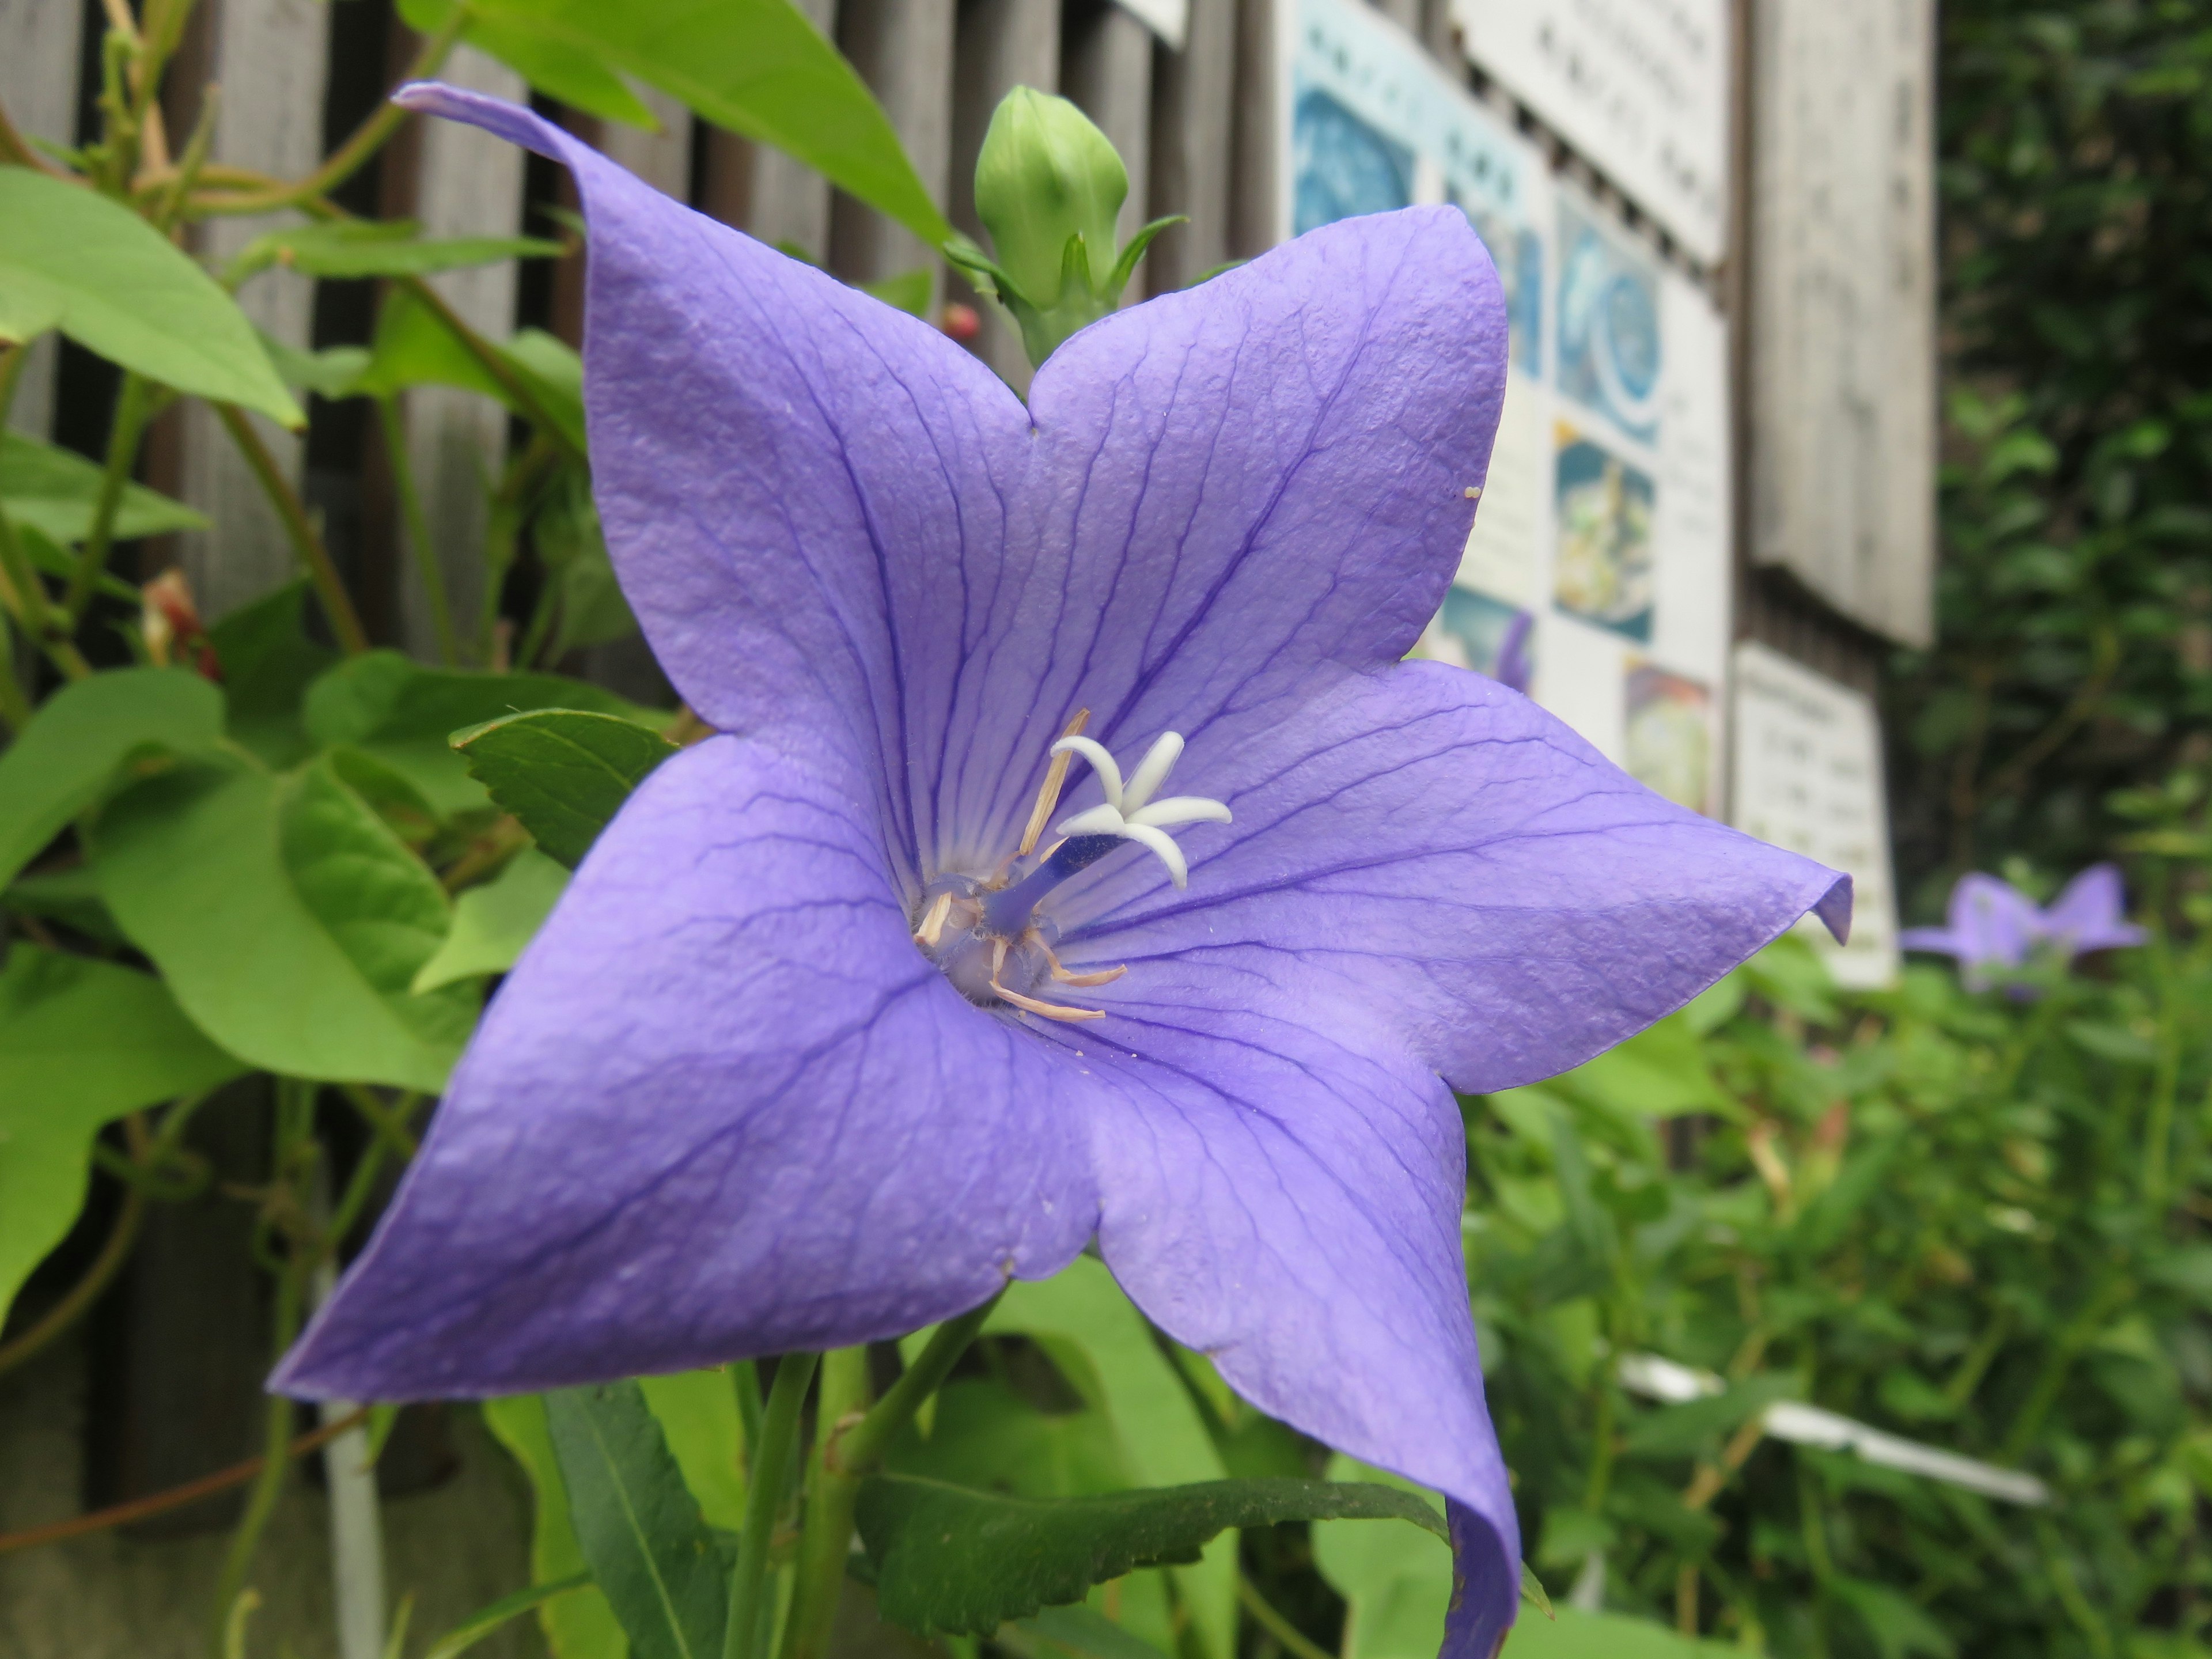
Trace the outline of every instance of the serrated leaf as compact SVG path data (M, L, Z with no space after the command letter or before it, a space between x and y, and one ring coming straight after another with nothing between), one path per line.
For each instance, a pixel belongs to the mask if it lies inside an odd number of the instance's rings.
M453 923L437 952L416 971L411 986L418 994L465 980L508 971L550 913L568 884L568 870L534 848L524 848L492 881L462 891L455 901Z
M552 1392L544 1396L548 1429L568 1496L571 1521L586 1563L640 1659L720 1659L726 1608L728 1564L670 1452L661 1429L635 1380Z
M132 669L98 674L67 685L46 702L0 758L0 886L12 880L73 818L95 803L128 758L140 750L191 751L212 744L222 734L223 695L211 684L182 670Z
M538 1588L568 1582L580 1573L589 1576L571 1521L567 1493L550 1434L543 1395L529 1395L489 1400L482 1406L486 1425L520 1466L533 1493L531 1559L532 1582ZM555 1659L625 1659L629 1646L603 1592L592 1585L540 1604L538 1621Z
M293 428L305 425L304 416L270 366L245 315L216 282L145 221L109 198L27 167L0 167L0 222L8 228L0 245L0 337L23 339L51 325L111 361L177 390L254 409Z
M159 979L122 966L16 944L0 967L0 1322L31 1269L67 1234L85 1200L93 1139L102 1126L127 1112L213 1087L246 1069L192 1026Z
M438 811L448 815L488 805L489 797L447 741L452 733L518 712L556 707L635 719L650 718L648 712L586 683L548 674L500 674L426 668L392 651L373 651L339 663L310 686L302 708L306 731L319 744L351 744L404 773Z
M16 528L31 527L59 544L82 541L90 532L104 477L99 465L74 453L11 431L0 434L0 503ZM128 483L122 494L113 532L118 540L209 527L209 520L191 507L142 485Z
M1106 1419L1123 1464L1126 1484L1162 1488L1218 1480L1228 1473L1183 1381L1153 1336L1149 1325L1100 1261L1081 1255L1050 1280L1014 1282L992 1312L986 1332L1019 1332L1038 1341L1073 1384ZM1198 1560L1170 1569L1201 1650L1217 1659L1230 1659L1235 1650L1237 1545L1226 1536L1210 1546Z
M437 879L324 761L280 776L240 760L185 764L133 786L103 810L92 838L92 865L104 900L132 942L155 961L187 1013L224 1047L262 1068L304 1078L440 1090L472 1025L477 1001L471 989L457 987L416 997L409 983L443 939L451 915Z
M1419 1498L1379 1485L1278 1478L1224 1481L1043 1501L1018 1498L906 1476L885 1475L864 1482L858 1505L858 1526L878 1577L878 1603L884 1617L921 1635L990 1632L1005 1621L1029 1617L1042 1607L1078 1602L1090 1587L1146 1566L1196 1560L1208 1540L1227 1529L1326 1518L1399 1519L1442 1534L1444 1521Z
M524 823L549 857L573 869L639 782L678 748L657 733L623 719L576 709L549 708L501 719L453 734L453 745L496 803Z

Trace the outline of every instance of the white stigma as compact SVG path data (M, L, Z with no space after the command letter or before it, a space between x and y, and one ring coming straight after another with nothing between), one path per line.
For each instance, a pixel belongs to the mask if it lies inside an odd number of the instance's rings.
M1165 832L1170 827L1197 822L1231 822L1231 810L1220 801L1196 796L1173 796L1156 800L1152 798L1174 768L1184 748L1184 738L1171 731L1162 735L1152 744L1125 784L1116 762L1103 744L1088 738L1070 735L1052 744L1052 754L1079 754L1095 770L1106 798L1103 804L1073 816L1055 826L1056 836L1111 835L1136 842L1151 851L1165 864L1176 889L1187 887L1188 866L1177 843Z

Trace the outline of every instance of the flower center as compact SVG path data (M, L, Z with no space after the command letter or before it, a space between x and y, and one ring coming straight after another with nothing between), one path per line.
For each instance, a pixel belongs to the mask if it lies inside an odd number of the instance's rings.
M945 875L928 883L915 931L915 942L971 1000L986 1006L1005 1005L1061 1022L1103 1018L1104 1012L1046 1000L1030 993L1054 986L1088 987L1107 983L1127 972L1125 966L1081 972L1065 968L1053 949L1059 929L1037 910L1049 892L1129 842L1160 858L1178 890L1188 886L1188 861L1168 830L1189 823L1231 821L1229 809L1218 801L1193 795L1154 799L1182 753L1184 738L1172 731L1155 740L1127 781L1105 746L1080 734L1089 717L1081 711L1050 750L1052 761L1018 849L990 878ZM1098 776L1106 800L1054 826L1054 842L1026 866L1064 787L1070 762L1079 755Z

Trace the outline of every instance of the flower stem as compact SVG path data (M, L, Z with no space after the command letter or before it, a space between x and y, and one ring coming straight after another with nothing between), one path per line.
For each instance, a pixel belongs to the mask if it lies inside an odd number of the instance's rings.
M146 1198L138 1189L126 1190L117 1219L100 1254L76 1284L34 1324L0 1346L0 1373L27 1361L70 1328L76 1320L93 1304L128 1260L145 1212Z
M430 612L441 662L447 668L459 665L459 644L443 579L406 449L407 440L395 397L386 396L376 399L392 475L401 504L406 534Z
M778 1364L762 1425L760 1442L752 1463L737 1559L732 1575L723 1649L723 1659L761 1659L767 1644L767 1616L773 1604L767 1571L770 1543L798 1438L801 1406L820 1356L810 1352L785 1355Z
M816 1451L795 1573L793 1598L781 1645L782 1659L822 1659L832 1635L850 1544L860 1478L837 1468L830 1457L835 1443L849 1419L866 1410L870 1385L868 1350L864 1345L834 1350L824 1357L817 1407Z
M1254 1585L1240 1571L1237 1583L1238 1600L1249 1614L1295 1659L1336 1659L1335 1656L1305 1635L1287 1617L1264 1599Z
M915 1361L862 1421L836 1438L827 1449L827 1459L833 1471L856 1478L873 1473L880 1464L892 1438L911 1419L924 1401L935 1392L984 1324L1000 1297L996 1295L964 1315L941 1325Z
M242 410L234 404L216 404L216 411L277 513L295 553L316 591L339 645L348 655L359 655L369 648L365 629L332 559L307 515L304 505Z
M140 374L125 373L111 424L106 457L91 529L74 568L64 596L64 608L72 623L82 617L112 552L117 517L152 404L153 385Z
M283 1492L289 1461L287 1455L292 1438L292 1401L282 1395L270 1395L265 1407L263 1462L250 1493L246 1511L233 1538L216 1592L210 1652L222 1659L231 1610L243 1588L259 1541ZM275 1350L281 1356L297 1334L301 1301L300 1275L289 1269L279 1279L275 1320Z

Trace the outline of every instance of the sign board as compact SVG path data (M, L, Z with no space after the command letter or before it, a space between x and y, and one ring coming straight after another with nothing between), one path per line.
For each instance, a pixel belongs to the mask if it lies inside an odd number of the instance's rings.
M1455 583L1419 649L1524 690L1648 785L1694 810L1717 812L1731 588L1728 386L1725 327L1704 295L1594 202L1553 177L1544 157L1492 111L1474 100L1404 33L1358 0L1279 0L1279 235L1289 236L1337 218L1425 202L1452 202L1468 214L1500 270L1512 331L1504 404L1487 479Z
M1717 264L1725 251L1728 225L1729 7L1727 0L1451 0L1451 15L1470 60L1507 88L1704 264Z
M1818 921L1808 916L1798 928L1822 953L1839 984L1856 988L1876 988L1893 982L1899 969L1896 911L1888 836L1879 722L1870 700L1755 642L1745 641L1735 650L1732 822L1748 835L1816 860L1853 878L1855 902L1850 940L1839 947Z
M1876 633L1911 644L1927 643L1932 626L1936 477L1935 211L1933 203L1933 0L1771 0L1758 8L1753 77L1754 185L1750 238L1750 420L1753 467L1752 556L1759 563L1784 567L1835 609Z

